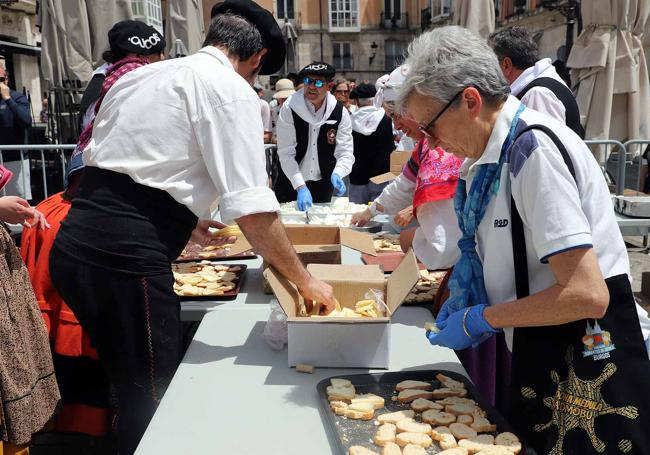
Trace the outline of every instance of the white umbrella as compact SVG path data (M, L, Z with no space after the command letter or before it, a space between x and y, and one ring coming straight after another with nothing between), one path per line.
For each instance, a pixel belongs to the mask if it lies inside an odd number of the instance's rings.
M108 49L108 32L113 25L121 20L133 19L133 12L131 7L130 0L114 0L110 1L102 0L85 0L91 36L90 37L92 48L92 62L94 67L98 66L102 59L102 53Z
M180 40L189 53L189 54L197 52L202 46L205 35L202 2L198 0L168 0L168 11L165 34L167 42L167 53L170 54L177 40Z
M588 139L615 139L620 140L650 138L650 121L648 117L650 110L650 85L642 39L650 17L650 0L591 0L582 2L584 29L573 46L567 64L571 68L577 100ZM607 158L601 153L599 157L601 161Z
M81 81L85 83L90 79L93 70L92 59L92 49L85 0L42 0L40 6L42 43L41 66L44 78L52 86L62 86L64 81Z
M494 0L455 0L454 5L453 24L462 26L474 32L483 37L486 37L495 30L495 7Z

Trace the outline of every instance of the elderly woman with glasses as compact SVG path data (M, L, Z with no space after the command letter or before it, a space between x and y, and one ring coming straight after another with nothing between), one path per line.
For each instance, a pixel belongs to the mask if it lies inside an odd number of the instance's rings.
M377 105L382 105L388 116L393 120L394 126L418 142L409 160L398 177L388 185L368 209L353 216L352 224L363 225L379 212L386 212L397 218L401 212L409 207L419 224L416 229L403 231L400 238L404 251L412 246L417 258L430 269L451 268L460 255L456 244L460 235L453 208L453 198L458 180L461 160L439 148L430 148L425 136L419 129L419 125L408 115L403 116L395 111L395 103L397 96L397 89L403 84L408 67L402 66L392 72L388 78L380 79L378 93L375 101Z
M450 281L450 295L437 318L437 329L426 334L432 344L461 350L477 346L503 330L512 358L512 371L498 378L511 383L511 423L539 453L613 453L623 449L640 454L650 448L650 397L647 379L650 375L647 347L649 318L636 304L630 287L628 254L615 219L608 188L596 161L580 138L565 125L525 107L511 95L494 53L481 38L461 27L442 27L419 36L411 45L406 63L411 67L399 94L398 107L409 110L431 142L464 159L454 205L463 237L458 243L462 253ZM475 380L495 369L496 358L480 357L482 370L474 370Z

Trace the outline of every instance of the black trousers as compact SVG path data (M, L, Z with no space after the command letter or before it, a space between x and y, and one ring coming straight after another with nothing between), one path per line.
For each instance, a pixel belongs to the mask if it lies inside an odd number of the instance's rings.
M322 180L314 181L307 181L306 185L310 192L314 203L327 203L331 201L333 193L333 188L329 176L323 176ZM297 200L297 193L284 173L280 172L274 188L275 193L278 200L280 203L295 201Z
M179 300L173 290L174 279L171 272L152 276L140 276L111 271L107 269L82 263L59 249L55 245L50 256L50 272L53 283L89 335L109 378L115 389L118 401L117 425L120 455L130 455L134 452L178 366L182 356L182 335Z

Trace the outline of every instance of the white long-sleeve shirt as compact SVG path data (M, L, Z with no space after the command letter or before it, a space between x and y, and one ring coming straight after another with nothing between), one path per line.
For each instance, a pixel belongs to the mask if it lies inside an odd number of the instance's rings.
M280 111L276 127L278 147L278 155L282 170L291 183L294 189L304 185L306 181L316 181L322 179L318 157L317 140L322 125L332 121L327 120L336 106L336 99L329 93L320 109L316 111L313 105L305 100L302 88L286 100ZM343 109L340 123L337 130L334 155L336 162L333 172L343 178L351 172L354 160L352 132L350 116L347 110ZM305 156L299 164L295 159L297 142L292 110L309 125L308 146Z
M548 115L554 118L562 123L566 123L566 110L563 104L552 91L547 88L538 86L531 89L522 97L521 101L526 107ZM513 96L518 96L533 80L544 77L552 78L566 85L553 66L551 59L547 58L539 61L533 66L525 70L511 85L511 92Z
M207 46L195 54L181 59L173 59L144 66L124 75L108 92L96 117L92 139L84 152L84 161L87 165L127 174L137 183L168 192L176 201L186 206L198 217L209 217L209 207L218 201L223 220L232 220L249 214L279 211L279 205L273 191L268 189L259 99L248 83L237 73L224 53L212 46Z
M461 234L453 204L453 199L447 199L424 203L417 208L417 218L420 226L416 230L412 243L412 246L417 258L430 270L451 268L460 258L460 250L457 246Z

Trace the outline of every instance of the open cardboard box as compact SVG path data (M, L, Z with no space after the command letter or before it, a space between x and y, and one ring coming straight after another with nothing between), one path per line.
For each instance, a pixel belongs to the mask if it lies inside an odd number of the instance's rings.
M309 225L285 225L285 229L291 244L292 244L303 264L341 264L342 245L366 254L376 256L373 238L369 234L335 226ZM265 283L265 292L272 293L270 287ZM264 268L269 266L265 261Z
M390 156L390 168L389 172L370 178L370 181L376 184L380 184L392 181L400 175L404 166L408 161L412 155L412 151L394 151Z
M306 268L313 276L330 284L341 306L354 309L356 302L365 299L366 292L370 289L377 289L383 291L388 309L385 316L376 318L346 318L302 317L298 316L300 307L305 303L295 286L271 267L263 272L288 319L288 366L303 363L321 367L356 368L389 368L390 348L391 319L419 278L419 271L414 253L410 249L398 267L387 279L378 265L353 265L311 264ZM318 314L319 306L315 304L311 314Z

